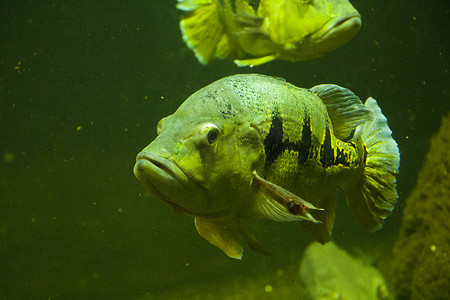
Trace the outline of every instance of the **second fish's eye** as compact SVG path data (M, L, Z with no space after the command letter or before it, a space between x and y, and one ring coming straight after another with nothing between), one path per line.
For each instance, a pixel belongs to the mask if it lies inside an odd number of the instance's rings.
M207 140L209 144L213 144L217 139L219 137L219 133L220 133L218 128L214 127L210 129L207 134Z

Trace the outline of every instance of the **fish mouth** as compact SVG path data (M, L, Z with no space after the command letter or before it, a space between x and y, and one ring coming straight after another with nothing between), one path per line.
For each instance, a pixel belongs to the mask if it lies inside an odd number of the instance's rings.
M359 14L349 14L351 15L346 15L336 18L334 18L321 27L318 31L311 35L311 39L315 40L319 42L326 40L328 41L335 39L341 40L341 43L345 43L349 40L357 33L361 26L361 18Z
M140 152L137 156L133 172L138 180L153 194L162 200L174 204L173 199L193 192L193 188L189 179L181 169L172 159L148 152Z

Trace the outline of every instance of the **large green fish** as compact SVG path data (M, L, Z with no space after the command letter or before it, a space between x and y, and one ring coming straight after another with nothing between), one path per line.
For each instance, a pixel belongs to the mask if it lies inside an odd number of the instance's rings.
M225 58L234 59L236 64L240 66L259 65L275 59L294 61L304 60L319 57L347 43L358 31L361 26L361 16L348 0L178 0L177 8L183 12L180 26L185 42L194 52L197 58L201 63L206 64L217 58Z
M197 230L201 236L224 251L229 257L241 259L245 242L255 251L264 252L247 228L248 220L265 218L277 221L297 221L321 243L329 241L335 217L335 191L339 187L345 191L349 208L357 222L370 231L380 229L384 219L392 212L397 198L395 183L399 165L399 151L386 120L374 99L370 98L364 103L349 90L332 84L319 85L309 89L298 88L278 78L255 74L225 77L203 88L192 95L171 115L161 120L157 126L158 137L138 154L134 172L139 181L157 198L168 204L177 211L194 217Z

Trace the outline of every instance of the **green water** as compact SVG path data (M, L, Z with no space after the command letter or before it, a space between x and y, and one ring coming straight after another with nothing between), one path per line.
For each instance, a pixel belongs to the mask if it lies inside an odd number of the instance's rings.
M362 15L363 27L350 43L320 59L295 63L279 61L251 69L239 69L231 62L219 61L207 66L200 65L180 37L175 1L156 0L126 1L3 1L0 5L0 196L0 298L129 298L152 296L174 290L187 291L193 285L213 281L218 289L226 289L233 279L269 278L281 268L296 273L303 249L311 240L293 224L260 222L254 227L262 244L275 255L269 258L259 256L247 249L241 262L229 259L218 249L204 241L196 232L191 218L177 215L167 206L148 197L132 172L136 154L156 136L156 121L172 112L193 92L221 77L241 72L254 72L283 77L295 85L309 87L321 83L335 83L349 88L362 98L372 96L378 100L399 145L402 159L398 187L400 198L396 210L379 233L369 234L357 228L349 216L344 204L340 204L333 238L343 246L368 249L379 257L387 256L396 237L403 205L413 186L429 145L428 140L439 127L441 116L450 110L449 87L450 6L448 1L352 1ZM291 278L284 283L296 282Z

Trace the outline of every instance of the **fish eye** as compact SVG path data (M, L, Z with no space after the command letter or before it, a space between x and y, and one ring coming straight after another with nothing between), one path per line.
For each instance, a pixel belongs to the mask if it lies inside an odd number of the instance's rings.
M157 135L159 135L161 131L163 122L165 118L162 118L157 124Z
M219 133L220 133L218 128L216 127L214 127L209 130L207 134L207 140L209 144L213 144L217 139L219 137Z
M213 145L217 140L220 135L220 129L215 125L211 123L205 123L200 126L199 131L199 136L203 142L204 143L206 144Z

